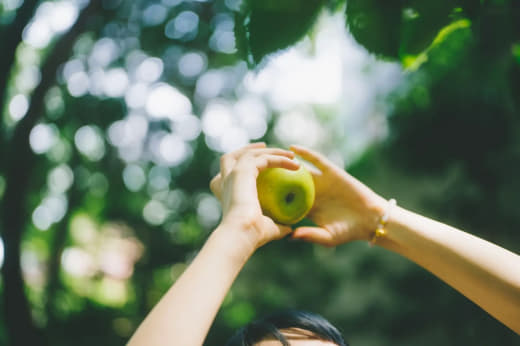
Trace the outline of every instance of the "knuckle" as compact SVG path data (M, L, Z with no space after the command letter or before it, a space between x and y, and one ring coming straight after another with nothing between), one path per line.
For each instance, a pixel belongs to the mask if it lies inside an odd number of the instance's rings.
M240 162L232 168L231 174L236 175L238 175L246 173L250 171L250 168L248 164L243 162Z
M262 167L264 167L268 166L269 162L269 160L268 158L264 156L265 157L261 157L257 160L256 165Z
M211 190L214 191L216 187L217 182L217 178L215 177L211 180L209 185Z
M220 157L220 162L221 166L224 164L227 159L227 154L223 155Z

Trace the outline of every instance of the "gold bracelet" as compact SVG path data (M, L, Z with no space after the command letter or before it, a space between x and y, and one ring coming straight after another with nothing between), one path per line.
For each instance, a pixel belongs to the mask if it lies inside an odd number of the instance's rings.
M390 216L392 210L396 205L396 200L392 198L388 201L388 205L386 209L384 214L381 217L370 241L370 245L374 245L378 238L380 238L386 236L387 232L385 228L386 224L387 223Z

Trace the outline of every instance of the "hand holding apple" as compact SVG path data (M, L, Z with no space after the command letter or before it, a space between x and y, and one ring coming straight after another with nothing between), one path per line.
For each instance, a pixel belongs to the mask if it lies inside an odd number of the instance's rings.
M272 240L281 238L291 232L291 228L286 226L276 224L273 220L263 214L258 200L257 183L257 177L264 169L277 168L295 171L299 169L300 165L292 160L294 153L290 151L273 148L266 148L264 143L255 143L236 151L223 155L221 161L220 173L211 181L210 188L221 202L223 211L223 215L221 223L227 225L222 229L235 230L233 236L239 241L244 239L253 251L262 245Z
M331 162L323 156L313 151L300 146L291 146L291 150L315 166L319 171L312 171L316 193L314 205L308 215L319 227L299 227L292 233L292 237L329 246L335 246L353 240L369 240L374 232L387 204L386 200L378 195L365 185Z

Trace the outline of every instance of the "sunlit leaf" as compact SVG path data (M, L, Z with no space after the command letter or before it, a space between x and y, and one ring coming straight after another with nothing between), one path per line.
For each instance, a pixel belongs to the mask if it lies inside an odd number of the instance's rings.
M414 0L411 4L403 9L402 16L402 22L401 43L399 48L400 56L404 53L409 54L416 54L422 51L429 46L437 34L440 28L450 23L451 19L449 15L453 12L458 13L462 10L461 8L453 9L454 4L450 1L435 1L435 2L419 0Z
M438 36L441 29L446 26L461 19L471 17L475 9L475 1L471 0L455 2L449 1L441 1L431 2L420 0L394 0L390 1L376 0L352 0L347 2L346 13L348 28L357 41L372 53L382 57L402 60L406 65L410 65L410 56L417 56L431 45L433 41Z
M463 19L452 23L442 28L435 37L430 45L422 52L416 55L406 55L401 58L403 66L408 70L416 70L424 63L428 61L429 57L434 50L437 55L441 54L445 56L445 61L449 61L450 57L455 58L468 43L472 36L471 29L471 23L468 19Z

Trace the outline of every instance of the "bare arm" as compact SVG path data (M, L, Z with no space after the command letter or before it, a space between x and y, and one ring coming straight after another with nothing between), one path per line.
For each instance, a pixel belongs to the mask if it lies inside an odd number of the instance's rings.
M226 234L230 229L224 229L228 226L222 225L213 233L190 266L162 298L139 327L129 343L130 346L139 345L202 345L211 325L222 302L238 273L252 253L246 248L242 248L236 244L236 240Z
M494 244L460 230L400 208L395 208L386 227L387 236L378 240L376 244L396 252L408 258L431 272L464 295L514 331L520 334L520 256Z
M164 346L169 345L198 346L202 345L219 308L234 280L248 259L256 249L269 241L283 237L291 231L289 227L277 225L270 219L262 215L257 197L256 180L259 171L267 167L281 167L291 169L299 169L298 164L291 160L293 153L277 149L268 149L262 144L255 144L238 151L225 155L221 161L221 172L212 182L212 188L221 200L223 209L223 221L212 234L196 257L182 275L162 298L138 328L128 343L129 346Z
M376 244L400 254L420 265L450 285L514 331L520 334L520 256L489 242L465 232L398 207L392 211L386 227L386 235L377 239ZM310 216L321 227L302 227L293 232L293 237L329 246L334 246L353 240L371 240L379 220L388 206L388 202L357 180L319 154L301 147L293 147L292 150L315 165L320 171L313 174L317 191L317 200Z

